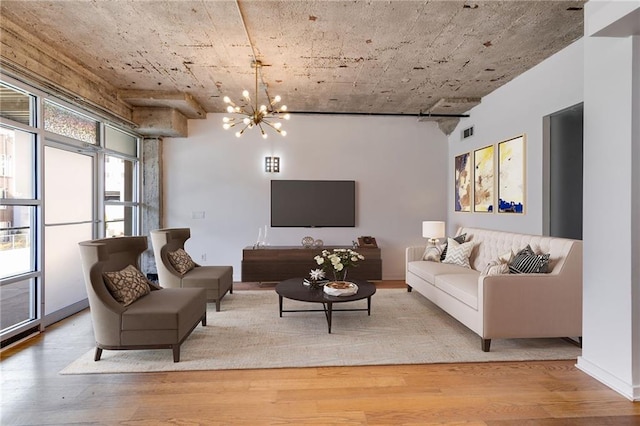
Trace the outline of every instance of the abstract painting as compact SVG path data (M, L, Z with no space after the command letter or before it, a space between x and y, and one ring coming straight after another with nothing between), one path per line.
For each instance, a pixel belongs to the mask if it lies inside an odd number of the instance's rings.
M466 153L455 157L455 212L471 212L471 170L470 153Z
M491 145L474 151L474 212L494 212L494 146Z
M525 137L522 135L515 138L498 143L499 168L498 179L498 211L501 213L524 213L525 179Z

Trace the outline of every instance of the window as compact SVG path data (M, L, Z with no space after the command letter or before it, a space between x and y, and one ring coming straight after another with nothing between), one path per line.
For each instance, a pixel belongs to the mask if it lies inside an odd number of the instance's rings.
M97 144L99 131L99 122L95 120L66 108L58 105L47 100L44 103L44 127L47 131L91 144Z
M0 266L0 278L5 278L15 276L21 274L35 271L35 250L34 243L35 207L31 206L4 205L4 209L0 210Z
M81 267L80 255L77 245L79 241L106 236L137 235L139 227L139 137L105 123L91 112L78 109L60 100L45 98L46 94L38 89L0 74L0 232L0 335L3 345L38 326L46 325L61 315L71 313L70 308L80 309L87 297Z
M25 125L32 125L34 114L31 112L34 110L33 106L35 97L8 85L0 83L0 116Z
M105 190L104 194L105 208L105 236L109 237L131 235L135 235L137 220L137 214L138 206L135 188L137 187L136 170L136 162L129 160L107 155L105 158Z
M35 199L35 187L34 183L35 177L34 167L35 161L35 135L31 133L2 126L0 126L0 198L5 199Z

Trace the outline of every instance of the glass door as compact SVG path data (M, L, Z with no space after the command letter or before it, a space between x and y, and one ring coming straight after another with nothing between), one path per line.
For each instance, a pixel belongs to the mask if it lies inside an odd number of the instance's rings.
M94 182L96 158L96 154L68 150L62 147L46 146L44 152L44 242L45 310L45 316L55 312L63 312L67 308L73 309L73 305L87 298L82 270L78 242L93 239L95 216L95 186Z

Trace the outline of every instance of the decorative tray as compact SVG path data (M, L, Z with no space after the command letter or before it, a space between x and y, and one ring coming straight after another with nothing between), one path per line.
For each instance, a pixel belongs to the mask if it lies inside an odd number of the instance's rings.
M324 292L329 295L334 296L348 296L353 295L358 292L358 287L355 283L343 281L332 281L325 284L324 288Z

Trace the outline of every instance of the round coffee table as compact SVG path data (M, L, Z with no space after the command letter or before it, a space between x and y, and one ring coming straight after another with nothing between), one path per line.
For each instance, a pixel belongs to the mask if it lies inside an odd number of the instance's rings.
M358 286L358 290L355 294L348 296L331 296L325 293L322 287L318 288L313 288L310 286L304 286L302 278L293 278L281 282L275 286L275 290L279 296L279 315L282 317L283 312L324 312L327 320L328 332L331 333L332 315L333 311L366 311L370 317L371 309L371 297L376 291L376 287L372 284L366 281L360 280L349 280ZM283 298L305 302L314 303L321 303L324 309L292 310L283 310ZM349 302L366 299L367 299L367 308L353 309L333 309L333 304Z

